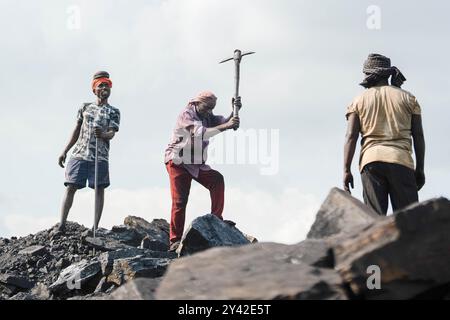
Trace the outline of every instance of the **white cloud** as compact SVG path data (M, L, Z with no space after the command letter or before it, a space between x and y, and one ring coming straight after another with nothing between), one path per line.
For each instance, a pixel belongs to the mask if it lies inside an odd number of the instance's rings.
M295 188L285 189L275 194L267 191L257 190L244 190L237 188L227 188L226 193L226 204L223 218L235 221L239 229L245 233L253 235L261 241L273 241L283 243L295 243L304 239L313 221L320 203L314 195L304 194ZM170 221L170 191L165 188L150 188L137 190L115 189L107 190L105 206L101 223L101 227L110 228L114 225L121 224L126 216L133 215L142 217L150 221L156 218L163 218ZM46 229L58 222L58 216L38 216L31 214L5 215L1 224L8 230L9 235L20 236ZM69 221L76 221L86 226L91 226L93 221L93 207L94 199L92 190L84 190L76 194L74 204L69 216ZM187 209L186 226L196 217L210 212L210 201L208 191L203 187L193 184Z

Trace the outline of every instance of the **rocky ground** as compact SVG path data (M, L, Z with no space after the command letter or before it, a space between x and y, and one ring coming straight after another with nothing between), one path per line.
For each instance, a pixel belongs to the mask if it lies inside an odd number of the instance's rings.
M414 205L387 217L380 217L362 203L339 189L333 189L321 207L306 240L294 245L271 243L258 243L256 239L243 233L237 228L210 215L199 217L187 228L177 254L168 252L169 226L165 220L146 221L142 218L130 216L124 219L124 224L108 230L100 229L94 239L86 228L75 223L68 223L66 235L57 235L50 229L23 238L0 239L0 299L22 300L101 299L337 299L450 299L450 201L443 198L434 199Z

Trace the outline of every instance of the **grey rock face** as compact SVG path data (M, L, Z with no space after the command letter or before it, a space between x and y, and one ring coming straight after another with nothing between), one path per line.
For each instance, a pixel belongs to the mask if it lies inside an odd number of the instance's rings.
M140 256L148 258L161 258L172 259L176 258L176 253L157 251L153 251L144 249L136 248L129 248L127 249L123 249L115 251L108 252L102 253L99 257L99 262L100 260L103 275L108 275L111 273L113 266L115 260Z
M37 256L45 254L46 250L47 249L43 246L37 245L33 246L31 246L20 251L19 250L19 254L26 255Z
M13 274L0 274L0 283L1 283L23 289L30 289L34 286L34 282L28 280L28 278L22 276L18 276Z
M297 299L346 299L341 279L337 272L331 269L327 269L310 266L301 259L307 261L311 258L299 254L302 248L270 243L260 243L258 244L227 248L215 248L184 258L174 261L171 265L156 292L156 299L242 299L246 300Z
M433 295L433 290L450 284L450 239L449 235L450 225L450 200L440 198L413 205L399 212L380 221L361 233L357 233L336 245L333 249L336 261L336 268L355 294L370 299L408 299L426 293L424 297ZM369 278L375 271L367 272L370 266L378 267L381 283L379 290L369 290L367 282L371 282Z
M124 225L133 230L140 235L140 236L135 246L139 246L144 238L147 237L148 238L146 248L151 250L158 251L167 251L169 244L169 224L165 220L161 219L155 219L150 223L144 219L139 217L131 216L127 216L124 221Z
M330 244L328 241L316 239L307 239L295 245L286 246L286 251L290 254L295 256L299 260L306 264L313 266L325 268L334 268L334 257L331 248Z
M207 249L215 247L228 246L237 246L251 243L242 232L235 227L228 224L211 214L207 214L194 220L188 228L182 238L181 243L178 249L179 256L183 256L206 250Z
M82 242L90 248L93 248L102 252L107 251L113 251L122 249L131 248L133 247L131 247L114 239L107 238L103 237L85 237Z
M155 298L154 294L161 281L162 278L139 278L128 282L114 291L112 293L109 299L114 300L154 300Z
M317 213L316 218L307 236L308 239L320 239L332 236L353 233L357 230L367 226L372 223L382 218L370 208L346 192L337 188L333 188Z
M118 286L122 285L125 282L141 277L151 278L155 278L163 276L171 260L163 258L146 258L142 256L137 256L137 257L118 259L114 261L113 268L111 272L107 278L108 283L112 283Z
M92 261L84 260L79 262L68 267L62 271L56 282L52 284L49 288L50 292L54 293L61 294L67 293L73 290L89 290L88 285L90 280L101 274L101 263L95 260Z

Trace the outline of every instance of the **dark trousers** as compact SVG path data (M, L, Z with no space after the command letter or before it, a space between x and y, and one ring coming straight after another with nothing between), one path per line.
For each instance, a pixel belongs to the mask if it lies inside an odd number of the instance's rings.
M414 170L402 165L382 162L373 162L364 166L361 174L363 189L364 202L381 215L386 215L388 208L388 196L390 198L393 211L399 210L413 203L418 201L418 193Z

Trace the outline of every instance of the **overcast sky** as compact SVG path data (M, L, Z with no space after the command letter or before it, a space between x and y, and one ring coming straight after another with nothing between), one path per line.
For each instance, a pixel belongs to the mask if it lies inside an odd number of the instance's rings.
M218 65L219 61L232 55L234 48L256 51L255 55L243 58L241 89L243 107L241 114L241 134L257 132L258 145L249 147L259 151L264 144L264 133L271 152L272 164L278 159L278 170L270 175L262 175L262 158L255 164L217 164L213 166L224 174L226 183L225 217L236 221L241 230L261 240L294 243L304 238L322 201L333 186L341 187L346 106L364 89L357 84L362 80L362 64L370 52L386 54L408 79L403 88L415 94L422 107L427 146L426 163L427 184L420 193L421 199L450 195L448 126L450 115L448 21L449 4L445 1L293 1L247 0L88 1L0 0L0 81L1 91L0 144L2 151L0 171L0 236L26 235L50 227L58 222L63 191L64 171L57 164L57 158L63 149L76 122L77 109L84 102L93 101L90 85L92 74L99 70L109 70L113 84L111 104L121 110L122 120L120 131L111 143L110 164L112 186L107 192L105 208L101 226L108 227L122 223L125 216L132 214L148 219L161 218L169 220L170 199L167 173L162 158L177 116L189 99L202 90L212 90L219 98L215 113L229 115L233 86L233 63ZM91 227L93 217L93 191L85 189L77 194L69 219ZM194 183L188 205L187 222L210 211L208 191ZM356 187L352 194L361 199L362 193L356 155L353 165ZM226 132L224 138L234 137L235 132Z

